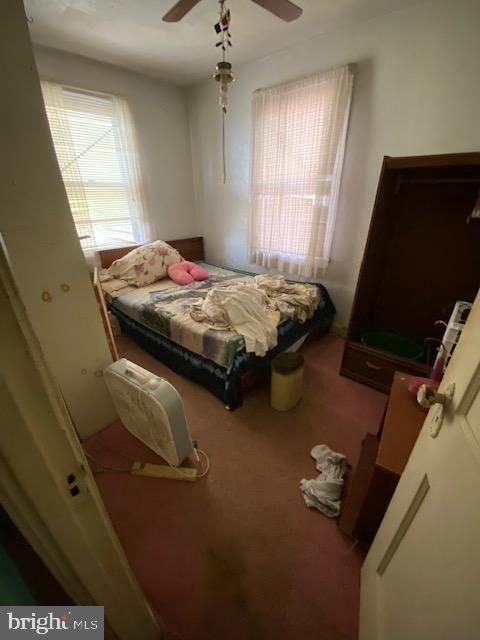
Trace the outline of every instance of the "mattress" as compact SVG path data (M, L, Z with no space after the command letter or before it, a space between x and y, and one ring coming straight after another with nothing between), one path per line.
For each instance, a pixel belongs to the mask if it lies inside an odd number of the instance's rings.
M242 402L242 377L254 369L268 367L272 359L294 345L312 330L327 331L335 313L335 308L325 287L319 283L320 303L313 316L303 324L290 319L278 325L278 344L263 357L245 351L243 338L236 333L215 331L202 326L194 326L185 312L189 304L187 300L192 297L198 300L199 292L204 296L213 282L224 282L229 278L253 278L251 274L227 270L200 261L200 264L211 274L208 281L180 287L167 278L141 289L132 288L122 281L114 280L103 284L108 306L120 321L122 332L130 336L144 349L174 371L203 386L220 399L232 411ZM173 336L190 347L185 347L179 342L174 341ZM200 333L189 334L188 327ZM184 304L183 313L178 313Z
M117 310L137 323L165 337L184 348L212 361L228 370L232 367L236 354L244 348L244 339L238 333L231 331L212 329L192 319L189 312L191 305L200 298L204 298L213 286L230 281L242 281L253 280L252 276L220 268L200 261L199 264L209 272L209 280L194 282L188 285L180 286L167 277L148 286L140 288L130 287L118 279L102 284L112 311Z
M191 352L199 355L230 371L239 352L244 351L245 345L243 337L234 331L212 329L192 319L189 312L191 305L200 298L204 298L212 287L229 282L253 281L253 275L218 267L201 261L200 265L209 272L209 279L182 286L177 285L168 277L142 288L134 288L119 280L113 280L102 284L110 307L113 312L117 311L140 325L159 334Z

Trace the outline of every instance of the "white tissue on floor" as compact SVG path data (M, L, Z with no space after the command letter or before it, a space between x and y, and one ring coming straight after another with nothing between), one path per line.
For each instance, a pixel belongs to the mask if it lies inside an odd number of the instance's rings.
M339 515L341 507L341 495L344 482L343 478L348 468L348 463L344 455L333 451L326 445L317 445L311 451L311 456L316 460L316 468L320 473L317 478L308 480L302 479L299 486L306 504L308 508L315 508L329 517L335 517Z

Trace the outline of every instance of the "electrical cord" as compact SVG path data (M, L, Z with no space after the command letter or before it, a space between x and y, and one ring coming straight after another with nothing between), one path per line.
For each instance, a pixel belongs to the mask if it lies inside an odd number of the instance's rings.
M108 472L125 473L131 473L131 466L128 468L122 468L106 465L89 452L85 451L87 457L101 467L101 470L95 470L94 473L104 473ZM210 460L208 456L205 452L194 445L194 452L198 462L200 463L199 453L204 457L205 467L201 472L197 474L197 479L201 479L207 475L210 469ZM100 443L103 448L112 453L128 461L132 466L134 461L133 461L125 455L118 452L114 451L102 443ZM177 467L166 461L168 465L178 473L178 475L186 476L187 474Z
M131 473L131 466L127 469L114 467L106 465L96 458L91 454L87 451L85 451L86 457L102 468L101 470L96 469L92 471L95 473L104 473L108 472L127 473Z
M205 468L201 473L197 475L197 479L199 479L205 477L208 473L210 469L210 460L206 453L202 450L196 447L195 451L203 456L205 461Z

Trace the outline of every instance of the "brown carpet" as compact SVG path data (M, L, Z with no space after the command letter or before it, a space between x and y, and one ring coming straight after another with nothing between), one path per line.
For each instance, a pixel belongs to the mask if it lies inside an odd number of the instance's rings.
M319 442L346 454L351 464L356 463L364 433L378 429L387 396L338 375L344 341L329 334L305 348L305 389L303 401L291 412L279 413L268 407L268 387L251 393L242 407L230 414L211 393L167 369L124 336L118 341L121 355L172 381L183 397L191 433L211 459L211 474L194 484L136 477L125 474L99 474L98 483L118 535L147 597L166 625L168 639L190 640L354 640L358 633L359 573L363 555L337 529L336 521L306 508L298 488L299 480L317 475L309 451ZM125 460L108 452L103 445L132 459L156 462L157 458L116 423L92 437L86 446L104 461L121 467Z

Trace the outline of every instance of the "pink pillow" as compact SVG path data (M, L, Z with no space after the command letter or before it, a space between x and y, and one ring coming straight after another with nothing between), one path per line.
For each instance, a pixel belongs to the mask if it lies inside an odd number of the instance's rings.
M176 283L183 286L192 282L195 280L199 281L207 279L209 276L208 272L197 264L187 261L177 263L173 264L168 267L168 276Z

